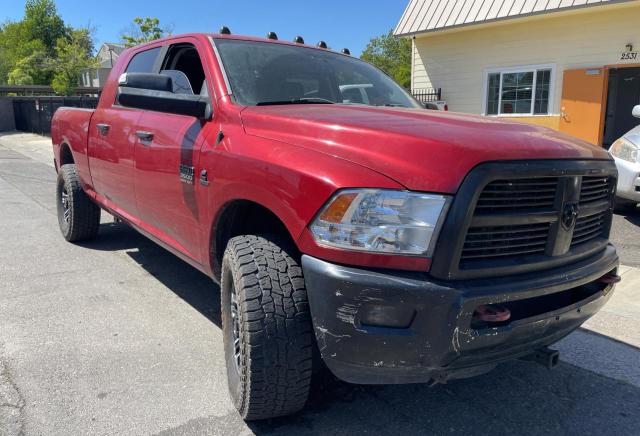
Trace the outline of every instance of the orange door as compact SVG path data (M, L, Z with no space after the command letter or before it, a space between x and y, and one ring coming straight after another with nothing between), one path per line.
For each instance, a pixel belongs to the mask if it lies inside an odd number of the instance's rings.
M561 109L560 130L596 145L600 145L603 130L604 114L606 108L605 99L607 78L606 70L602 68L593 68L589 69L564 70Z

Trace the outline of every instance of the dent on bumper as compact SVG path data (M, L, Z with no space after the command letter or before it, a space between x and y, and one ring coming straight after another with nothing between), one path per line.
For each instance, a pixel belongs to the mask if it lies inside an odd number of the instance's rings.
M337 265L304 255L302 262L316 337L321 354L329 369L338 377L348 382L365 384L422 382L472 376L492 369L498 362L530 353L536 348L552 344L573 331L602 307L611 295L612 286L608 286L584 299L558 309L515 320L497 327L476 329L471 327L472 313L479 304L504 303L554 294L590 283L617 267L618 260L614 247L608 246L604 251L593 257L557 270L508 278L498 278L459 282L438 282L421 273L374 271Z

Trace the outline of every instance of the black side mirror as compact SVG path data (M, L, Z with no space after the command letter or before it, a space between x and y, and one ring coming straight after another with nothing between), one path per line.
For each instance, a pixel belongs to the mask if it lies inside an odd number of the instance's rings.
M147 73L125 73L119 79L119 86L117 96L117 100L120 105L140 109L191 116L208 121L211 117L211 102L207 96L188 94L176 94L172 92L172 78L166 75Z

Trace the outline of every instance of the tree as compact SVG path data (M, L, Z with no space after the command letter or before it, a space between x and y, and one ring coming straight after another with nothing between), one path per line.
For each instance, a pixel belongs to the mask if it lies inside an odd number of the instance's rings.
M167 26L161 27L159 19L151 17L136 17L129 29L122 32L121 38L126 47L130 47L161 38L170 34L171 32L171 28Z
M25 15L23 23L31 39L39 40L43 43L48 55L53 55L58 39L67 35L69 30L65 25L63 20L58 14L54 0L27 0L25 6Z
M92 56L93 48L93 43L89 29L75 29L71 31L69 36L62 37L57 40L55 49L56 55L52 62L54 73L51 85L57 94L68 95L72 93L78 85L80 75L82 70L84 69L97 67L97 60Z
M378 37L372 38L361 55L361 59L371 63L381 69L402 86L408 89L411 85L411 55L412 45L410 40L394 36L392 29L389 32Z
M44 49L35 49L31 54L18 60L11 70L9 71L7 79L8 84L15 85L27 85L40 84L44 81L43 76L49 72L48 68L42 66L46 64L47 58Z
M58 39L66 35L71 30L64 25L63 19L58 15L54 0L27 0L25 7L25 14L22 20L15 22L6 22L0 26L0 83L6 83L10 81L14 83L49 84L53 74L47 63L48 58L55 56L55 46Z

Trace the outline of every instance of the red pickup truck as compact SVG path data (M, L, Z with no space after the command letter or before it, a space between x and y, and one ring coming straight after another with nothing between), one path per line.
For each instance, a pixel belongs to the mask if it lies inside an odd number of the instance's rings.
M158 40L123 52L113 69L95 110L60 108L55 114L51 130L55 156L59 223L63 236L71 242L94 238L98 232L102 209L128 224L220 283L224 345L231 398L244 419L261 419L292 413L305 406L314 366L324 363L336 377L351 383L441 383L486 372L507 359L528 357L552 367L559 356L547 347L577 328L609 300L617 277L618 257L608 239L617 174L613 161L604 150L544 128L485 117L426 110L380 70L348 55L301 43L221 34L191 34ZM366 103L353 101L347 90L366 89Z

